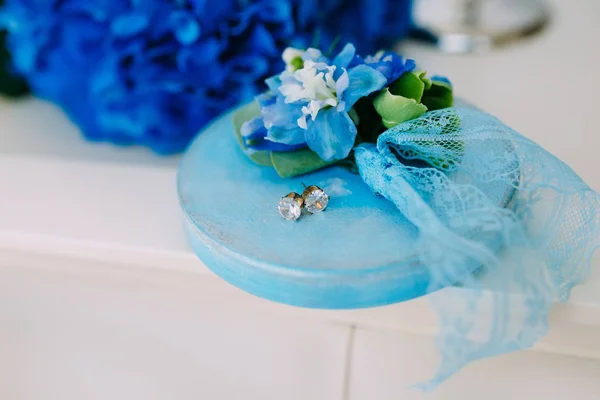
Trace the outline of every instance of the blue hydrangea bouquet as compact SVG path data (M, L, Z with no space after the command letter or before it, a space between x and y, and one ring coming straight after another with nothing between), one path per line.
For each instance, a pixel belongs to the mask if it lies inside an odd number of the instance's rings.
M90 140L147 146L159 153L181 152L197 132L216 116L251 98L263 89L263 80L281 68L280 52L289 45L303 46L315 42L328 47L337 36L353 40L365 52L380 46L388 46L406 35L411 26L411 0L185 0L181 1L67 0L6 0L0 11L0 23L8 32L7 44L13 55L13 68L28 80L34 94L61 106L81 128L84 135Z
M247 105L218 119L193 142L179 169L179 194L190 242L201 260L222 278L255 295L295 306L337 309L370 307L400 302L427 295L439 315L440 332L436 342L442 356L440 368L425 388L433 388L471 361L530 347L548 332L547 316L555 300L566 301L572 288L589 274L591 254L600 246L600 198L568 166L491 115L455 98L448 78L429 76L413 61L385 51L361 58L352 44L348 44L334 56L314 48L288 48L282 53L286 68L266 81L269 89Z

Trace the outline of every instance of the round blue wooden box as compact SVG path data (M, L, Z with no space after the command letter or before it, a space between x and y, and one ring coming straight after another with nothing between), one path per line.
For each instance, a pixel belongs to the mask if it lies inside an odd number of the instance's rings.
M217 120L197 137L182 160L177 178L180 202L185 214L185 225L190 242L199 258L216 274L232 284L252 294L279 302L302 307L337 309L363 308L395 303L421 296L439 288L430 287L430 276L427 268L420 264L413 248L419 232L400 213L392 203L374 195L360 177L341 167L333 167L292 179L281 179L272 168L258 166L249 160L239 148L233 132L232 112ZM290 192L302 192L304 185L318 185L330 195L330 204L323 213L304 216L296 222L285 221L278 213L277 205L280 198ZM487 189L499 203L507 205L513 190L507 186ZM464 266L469 271L475 270L478 265Z

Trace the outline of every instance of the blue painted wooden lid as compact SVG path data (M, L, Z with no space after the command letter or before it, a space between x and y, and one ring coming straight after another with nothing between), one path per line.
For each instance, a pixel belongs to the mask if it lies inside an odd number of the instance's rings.
M191 244L202 261L219 276L234 285L252 294L279 302L304 307L338 309L371 307L399 302L424 295L429 291L429 271L420 264L413 249L418 232L389 201L375 196L360 177L340 167L334 167L296 178L282 180L272 168L258 166L249 160L238 147L233 131L232 113L220 118L198 136L185 155L179 168L178 185L180 202L186 216L186 227ZM277 205L280 198L291 192L303 192L303 185L320 185L330 196L329 206L324 212L304 216L296 222L286 221L278 214ZM505 202L510 195L510 188L500 187L497 191L498 202ZM477 265L464 267L474 271Z

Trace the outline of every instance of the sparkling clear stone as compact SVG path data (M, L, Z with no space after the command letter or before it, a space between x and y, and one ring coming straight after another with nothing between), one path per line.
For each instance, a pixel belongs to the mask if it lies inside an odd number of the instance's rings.
M294 221L298 219L301 215L302 210L300 206L296 200L288 197L284 197L279 201L278 210L281 216L287 220Z
M315 213L323 211L328 206L329 197L324 191L320 190L314 190L306 196L305 203L305 208L311 213Z

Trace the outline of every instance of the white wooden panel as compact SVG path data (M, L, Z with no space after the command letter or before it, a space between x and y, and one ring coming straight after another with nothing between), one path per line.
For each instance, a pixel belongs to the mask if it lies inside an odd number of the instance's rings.
M206 287L201 281L181 282L167 278L164 284L154 279L129 279L125 276L108 277L104 274L71 273L7 267L0 270L0 398L10 400L151 400L155 399L198 400L242 399L253 400L341 400L349 328L302 318L297 319L251 312L228 303L227 298L201 294Z
M409 386L422 382L433 375L439 358L433 347L431 338L391 331L384 332L358 329L356 333L352 358L351 377L349 400L522 400L565 400L569 399L586 400L597 400L600 396L600 361L574 357L547 354L531 351L524 351L504 356L472 363L434 391L426 394Z

